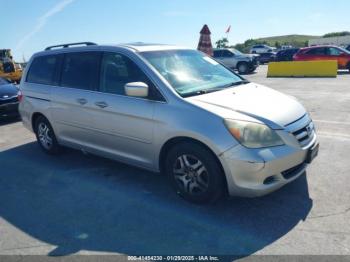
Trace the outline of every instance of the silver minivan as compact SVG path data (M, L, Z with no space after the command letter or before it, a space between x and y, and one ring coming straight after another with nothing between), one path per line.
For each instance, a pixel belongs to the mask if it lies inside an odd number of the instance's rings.
M63 146L113 159L153 171L166 174L179 195L192 202L203 203L216 201L225 194L251 197L265 195L300 177L318 153L318 144L313 123L309 115L301 104L293 98L261 85L249 82L203 53L190 49L164 45L130 44L111 46L98 45L88 42L49 47L44 51L33 55L23 75L20 86L22 94L19 109L24 125L35 133L41 149L50 154L57 154Z

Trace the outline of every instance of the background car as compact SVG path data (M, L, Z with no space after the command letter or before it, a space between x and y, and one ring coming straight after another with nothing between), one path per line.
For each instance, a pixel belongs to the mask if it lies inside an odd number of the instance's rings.
M296 61L304 61L327 60L337 60L338 64L338 69L349 69L350 72L350 51L347 50L340 47L334 46L315 46L313 47L303 48L298 51L294 56L293 59Z
M8 117L12 117L19 116L18 107L19 99L21 95L20 91L19 90L16 85L15 85L8 80L4 78L0 78L0 118Z
M252 72L258 67L258 60L257 55L248 54L244 54L237 50L233 48L228 48L224 49L214 49L213 53L213 57L221 63L228 67L232 69L237 69L240 74L244 74Z
M299 48L290 48L292 49L281 50L277 52L275 57L275 61L293 61L293 57L299 50Z
M350 46L349 44L346 48L346 50L350 51Z
M284 50L293 48L293 46L289 45L282 45L280 49L280 50Z
M263 64L271 62L275 60L276 53L272 52L266 52L268 53L263 53L259 54L258 60L260 64Z
M250 53L255 54L259 54L264 53L271 52L276 49L273 47L271 47L266 45L260 44L262 45L255 45L251 48Z

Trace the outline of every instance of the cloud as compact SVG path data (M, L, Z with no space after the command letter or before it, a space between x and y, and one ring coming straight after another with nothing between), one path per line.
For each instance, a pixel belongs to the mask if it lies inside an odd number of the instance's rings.
M66 6L76 0L62 0L57 4L45 13L45 14L38 18L37 22L34 28L20 39L17 44L15 48L17 50L21 48L26 42L43 28L47 23L50 18L54 15L64 10Z

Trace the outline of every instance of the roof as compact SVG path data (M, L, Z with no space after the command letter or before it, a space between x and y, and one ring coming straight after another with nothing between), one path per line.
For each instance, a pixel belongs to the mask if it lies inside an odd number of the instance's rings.
M335 45L316 45L314 46L304 47L300 49L303 50L304 50L316 48L329 47L339 47Z
M138 42L134 43L118 44L109 44L99 45L94 43L86 42L81 42L83 43L78 43L64 44L51 47L47 47L44 51L37 52L32 56L38 56L52 54L57 54L69 52L82 52L87 50L91 51L96 50L94 51L99 51L104 48L109 48L114 47L119 48L126 49L132 52L160 51L167 50L192 49L194 48L188 48L174 45L158 44Z
M115 46L122 47L127 47L133 49L138 52L153 51L169 50L180 49L189 49L187 48L174 45L160 44L149 43L137 42L135 43L131 43L115 45Z
M149 43L137 42L133 43L117 44L104 45L100 45L90 42L81 42L77 43L74 43L64 44L47 47L44 51L45 52L51 51L54 52L64 52L70 50L84 50L88 48L89 50L94 49L98 49L102 47L115 47L131 49L137 52L152 51L168 50L181 49L186 49L183 47L178 47L180 46L161 44Z

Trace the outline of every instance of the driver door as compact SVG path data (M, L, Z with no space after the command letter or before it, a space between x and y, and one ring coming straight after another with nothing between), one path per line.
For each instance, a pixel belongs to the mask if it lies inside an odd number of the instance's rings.
M111 52L105 52L103 56L101 64L99 92L93 95L93 99L94 109L91 113L95 124L95 134L94 143L99 151L119 160L144 167L152 167L154 158L153 149L154 112L155 104L158 102L155 93L155 88L152 83L137 65L129 58L122 54ZM125 92L125 84L131 82L145 82L149 87L149 97L144 98L127 96Z

